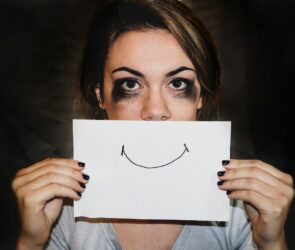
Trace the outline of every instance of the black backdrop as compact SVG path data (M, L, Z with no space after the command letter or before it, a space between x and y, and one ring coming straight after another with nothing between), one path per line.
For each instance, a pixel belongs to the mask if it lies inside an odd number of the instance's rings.
M18 230L17 210L10 187L10 181L18 169L48 157L72 157L71 120L74 115L73 110L78 83L78 70L87 31L93 12L101 1L63 0L0 0L0 165L0 186L1 222L0 249L13 249ZM286 0L237 0L200 0L194 1L184 0L203 21L212 34L218 49L223 71L222 90L222 118L231 121L233 128L232 145L240 151L240 156L253 155L257 158L266 161L295 176L294 144L295 138L291 119L294 115L294 91L295 25L295 2ZM286 228L290 249L295 249L294 234L295 217L293 204Z

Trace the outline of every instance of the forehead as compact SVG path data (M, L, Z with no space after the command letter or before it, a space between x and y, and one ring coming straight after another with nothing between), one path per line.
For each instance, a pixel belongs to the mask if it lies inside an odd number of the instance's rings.
M146 29L142 30L130 31L123 34L115 41L111 47L106 60L106 68L110 69L115 67L126 66L132 67L139 70L146 71L153 70L153 72L158 71L167 71L180 66L194 67L192 63L178 42L171 33L165 30L157 29Z

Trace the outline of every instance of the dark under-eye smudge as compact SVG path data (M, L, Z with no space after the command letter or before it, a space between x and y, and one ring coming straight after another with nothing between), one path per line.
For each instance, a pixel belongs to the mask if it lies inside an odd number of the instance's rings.
M133 78L124 78L120 79L116 79L114 82L112 92L112 98L114 102L118 102L122 100L123 99L128 99L134 97L138 95L139 94L134 91L129 91L124 89L122 85L127 81L131 81L137 82L137 80Z
M187 86L183 89L178 89L180 90L175 89L176 93L176 96L182 98L186 98L192 101L195 101L197 98L197 90L193 80L188 79L184 78L176 78L171 81L171 85L174 82L179 81L184 82Z
M121 78L115 80L113 85L112 94L112 98L114 102L118 102L124 99L129 99L138 96L139 93L135 90L127 90L123 88L123 84L127 82L131 82L137 83L137 80L133 78ZM187 99L194 101L197 99L197 91L194 80L192 80L185 78L176 78L172 80L171 80L169 84L175 83L178 82L183 82L187 85L186 86L185 88L181 89L174 88L175 97Z

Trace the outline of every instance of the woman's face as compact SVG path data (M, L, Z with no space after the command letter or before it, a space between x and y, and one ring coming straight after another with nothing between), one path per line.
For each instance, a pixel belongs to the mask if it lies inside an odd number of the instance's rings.
M168 31L148 29L146 30L132 31L122 34L114 43L111 48L107 57L104 72L104 85L103 94L98 87L96 93L100 107L106 110L108 119L117 120L195 120L197 111L202 105L202 99L200 96L200 85L197 78L194 66L174 37ZM100 98L102 93L103 98Z

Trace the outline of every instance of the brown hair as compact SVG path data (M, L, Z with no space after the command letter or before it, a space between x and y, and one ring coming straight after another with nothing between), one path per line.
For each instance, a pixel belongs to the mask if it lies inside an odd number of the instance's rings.
M83 97L91 107L92 118L105 119L105 113L98 108L98 102L94 91L99 82L102 93L103 91L103 74L105 62L108 52L113 43L122 33L133 30L142 29L164 29L169 31L177 40L194 65L198 79L201 85L201 95L203 98L203 107L198 113L198 120L213 120L217 118L219 102L220 76L220 69L215 47L207 31L203 25L193 14L187 6L176 0L114 0L108 2L96 15L91 28L81 67L81 80L80 87Z

